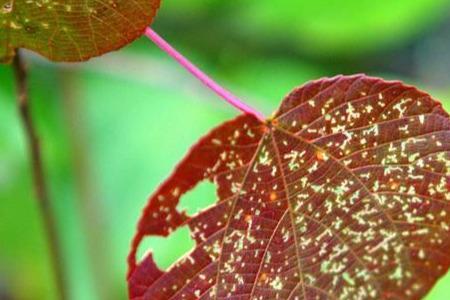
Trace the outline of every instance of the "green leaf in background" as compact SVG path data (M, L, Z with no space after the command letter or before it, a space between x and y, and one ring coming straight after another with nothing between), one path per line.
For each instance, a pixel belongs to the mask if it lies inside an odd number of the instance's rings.
M101 1L92 0L58 1L38 0L34 1L22 0L0 0L0 62L9 62L14 55L15 49L21 47L33 50L54 61L84 61L94 56L98 56L107 52L118 49L134 40L142 34L144 30L152 21L160 4L160 0L139 0L135 1L123 0Z
M367 52L402 44L445 17L449 16L450 0L380 0L376 1L370 0L316 0L312 1L300 0L279 0L275 3L270 0L252 0L243 2L239 5L233 4L235 10L230 15L235 28L245 32L248 39L257 36L262 39L277 42L289 43L294 47L318 56L336 57L367 54Z

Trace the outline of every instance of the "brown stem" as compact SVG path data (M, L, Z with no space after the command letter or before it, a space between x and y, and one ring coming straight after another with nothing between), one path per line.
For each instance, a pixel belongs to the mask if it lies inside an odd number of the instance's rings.
M60 244L58 236L54 212L52 210L46 183L43 166L39 140L33 123L33 119L30 110L27 80L27 71L21 54L18 50L13 62L17 88L17 103L20 115L21 121L23 125L28 145L30 159L32 164L33 179L34 187L44 227L47 237L50 254L56 285L57 291L59 298L63 300L67 299L67 291L65 287L65 281Z

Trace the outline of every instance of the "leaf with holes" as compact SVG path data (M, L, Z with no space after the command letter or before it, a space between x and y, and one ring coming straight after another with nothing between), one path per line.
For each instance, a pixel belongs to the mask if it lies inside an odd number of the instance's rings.
M83 61L88 59L122 47L142 35L145 29L152 21L160 4L160 0L107 0L103 1L93 0L38 0L34 1L24 0L0 0L0 62L9 62L14 55L15 49L21 47L33 50L54 61Z
M450 225L450 119L442 107L427 94L398 82L387 82L380 79L358 75L319 80L295 90L284 100L272 119L263 124L248 114L219 126L196 144L170 177L150 199L140 221L129 258L129 294L131 299L420 299L449 268ZM166 271L159 270L150 254L137 263L136 251L145 236L166 236L179 227L188 225L196 244L196 248ZM203 180L210 180L217 185L217 203L193 216L177 210L179 198Z

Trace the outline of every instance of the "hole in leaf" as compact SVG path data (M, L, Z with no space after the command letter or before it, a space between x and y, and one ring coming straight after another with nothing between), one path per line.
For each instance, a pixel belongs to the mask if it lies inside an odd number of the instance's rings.
M179 203L176 209L181 212L184 211L190 216L194 215L210 206L215 204L217 199L216 190L216 186L210 181L207 180L200 183L191 191L181 198Z
M191 252L195 248L195 243L190 234L190 229L186 226L182 226L176 230L167 237L156 237L152 236L144 238L140 244L137 253L137 258L141 261L147 256L148 252L152 252L155 263L162 270L166 270L182 257ZM178 211L185 211L190 216L194 215L210 206L215 204L217 196L216 195L216 187L211 181L203 181L192 190L180 198L180 201L177 207Z
M141 262L146 257L149 251L151 251L156 265L162 270L167 270L172 265L181 257L190 252L194 248L195 242L191 237L189 227L184 226L179 228L167 237L146 237L141 243L138 249L137 256Z

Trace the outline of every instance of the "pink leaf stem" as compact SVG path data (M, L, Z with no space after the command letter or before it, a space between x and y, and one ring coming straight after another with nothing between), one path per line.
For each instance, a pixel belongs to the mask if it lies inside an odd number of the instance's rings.
M152 29L148 27L145 32L145 36L146 36L156 44L156 45L173 58L182 66L193 75L218 95L230 104L239 110L245 113L253 115L263 122L264 122L265 118L263 114L254 109L245 103L226 89L222 87L203 72L192 63L175 49Z

